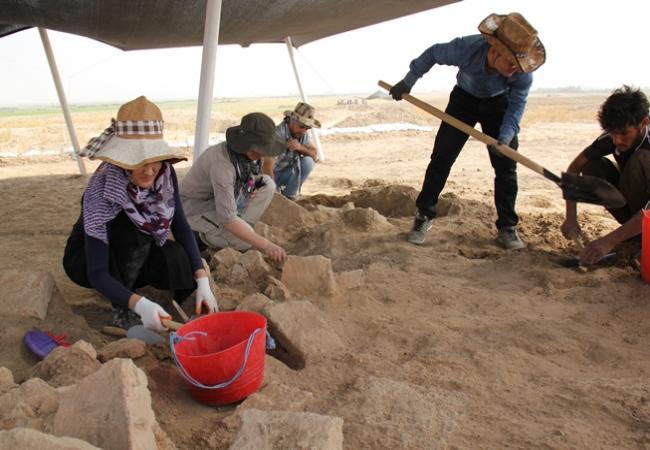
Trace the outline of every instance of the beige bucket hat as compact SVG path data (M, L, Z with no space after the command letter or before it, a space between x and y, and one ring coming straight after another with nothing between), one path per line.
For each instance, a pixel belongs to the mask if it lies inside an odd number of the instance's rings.
M89 144L78 154L94 159L99 159L128 170L134 169L144 164L160 161L169 161L173 163L187 159L179 150L171 148L163 139L163 123L162 114L159 108L143 96L141 96L119 107L117 118L111 120L112 124L101 135L90 140Z
M302 102L298 102L296 106L293 111L287 109L284 113L285 117L289 117L296 120L309 127L314 128L320 128L321 124L314 116L315 112L315 108L307 103Z
M519 13L514 12L507 15L490 14L478 26L479 31L485 36L486 40L504 56L520 68L522 72L532 72L544 64L546 57L545 49L538 36L537 30Z

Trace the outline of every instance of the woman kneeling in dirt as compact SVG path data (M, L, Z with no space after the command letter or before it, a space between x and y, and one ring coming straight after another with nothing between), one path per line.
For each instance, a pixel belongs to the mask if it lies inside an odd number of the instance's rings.
M196 288L196 314L204 307L209 312L217 311L217 302L209 286L208 280L193 233L186 220L179 197L177 178L172 164L186 158L171 148L163 139L163 120L159 108L142 96L120 107L117 118L103 134L91 140L79 154L103 161L91 178L83 194L81 212L66 245L63 261L64 269L72 281L81 286L95 289L109 299L114 306L113 325L126 328L141 322L147 328L160 331L166 329L161 320L171 316L157 303L133 292L136 288L149 285L158 289L171 290L176 301L183 302ZM176 241L168 240L170 228Z

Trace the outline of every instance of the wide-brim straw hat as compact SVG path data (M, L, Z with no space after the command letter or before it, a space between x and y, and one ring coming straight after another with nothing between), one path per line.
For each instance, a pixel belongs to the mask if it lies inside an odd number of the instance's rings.
M500 54L507 58L523 72L532 72L540 67L546 61L546 54L545 49L538 36L537 30L519 13L514 12L507 15L490 14L479 24L478 29L490 44L495 47Z
M114 134L89 158L102 160L125 169L131 170L148 163L163 161L168 161L172 163L187 159L180 151L169 146L163 139L163 121L160 109L153 103L148 100L143 95L121 106L117 115L117 119L113 121Z
M282 140L276 132L273 120L265 114L260 112L253 112L242 117L240 125L228 128L226 131L226 139L227 143L235 152L243 154L247 152L253 151L263 156L276 156L282 154L286 149L286 141Z
M298 102L296 106L293 111L287 109L284 113L285 117L289 117L293 119L298 121L304 125L311 128L321 128L321 123L314 117L315 113L315 108L307 103L302 102Z

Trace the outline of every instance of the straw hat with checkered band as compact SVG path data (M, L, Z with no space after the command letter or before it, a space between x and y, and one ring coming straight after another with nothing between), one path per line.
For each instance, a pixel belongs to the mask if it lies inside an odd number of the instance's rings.
M111 126L104 131L101 135L92 139L85 148L81 150L80 155L104 161L128 170L134 169L144 164L161 161L168 161L172 163L187 159L181 152L170 147L163 139L163 121L160 109L153 103L148 100L143 95L119 107L117 119L111 119Z
M514 12L507 15L492 14L487 17L479 24L478 28L485 38L498 52L509 60L523 72L532 72L544 64L546 57L545 49L538 37L537 31L521 14Z
M285 117L289 117L293 119L298 121L304 125L311 128L320 128L321 124L314 116L315 112L315 108L307 103L298 102L296 106L293 111L287 109L284 113Z

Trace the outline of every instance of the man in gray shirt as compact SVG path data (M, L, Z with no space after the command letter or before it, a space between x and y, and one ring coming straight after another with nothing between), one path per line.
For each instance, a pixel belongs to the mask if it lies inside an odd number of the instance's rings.
M275 189L275 183L271 177L259 174L258 160L266 156L274 157L283 152L286 146L276 135L275 126L271 118L262 113L249 113L242 118L239 126L227 128L226 140L205 150L195 162L180 184L180 197L189 223L203 246L219 248L230 247L242 251L254 247L273 260L282 261L287 257L283 248L256 233L254 227L272 200Z

